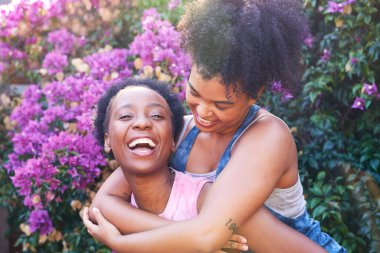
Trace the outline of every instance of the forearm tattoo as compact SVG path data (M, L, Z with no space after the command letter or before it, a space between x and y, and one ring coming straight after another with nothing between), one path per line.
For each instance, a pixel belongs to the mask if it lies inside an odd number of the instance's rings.
M233 222L232 219L228 219L230 220L224 225L234 234L237 233L238 227L236 224L236 223Z

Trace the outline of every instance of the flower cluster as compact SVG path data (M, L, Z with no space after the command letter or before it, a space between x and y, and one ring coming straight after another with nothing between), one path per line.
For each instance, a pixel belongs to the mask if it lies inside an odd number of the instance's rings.
M92 134L92 118L94 106L100 97L115 80L133 75L156 78L170 83L180 92L189 73L190 67L190 58L180 47L180 38L173 25L162 19L155 9L145 11L141 21L142 31L127 48L115 48L105 45L95 47L96 51L90 51L96 38L83 36L84 32L77 32L64 28L48 29L46 39L35 33L24 40L27 50L26 58L32 59L30 52L33 51L41 60L35 66L42 81L36 85L30 85L24 93L20 104L15 108L10 116L13 127L11 134L13 151L8 157L9 160L5 167L23 203L29 210L24 221L23 228L28 236L36 232L48 238L53 238L59 227L56 207L68 202L68 196L86 192L101 174L101 169L108 164ZM67 0L57 0L57 3L48 6L49 11L43 15L44 19L36 18L33 24L41 24L55 18L52 14L73 13L77 14L83 5L98 6L95 10L104 22L109 22L110 15L114 18L119 1L102 1L94 2ZM0 54L8 56L11 49L10 44L2 43L0 49ZM78 200L71 200L72 211L78 210ZM17 12L19 17L15 22L25 19L25 13ZM6 69L8 62L0 62L0 71ZM60 22L69 22L66 15L62 15ZM19 59L25 56L21 51ZM39 17L41 11L35 15Z
M131 72L128 67L127 60L128 51L125 49L117 49L107 48L100 50L100 52L84 58L84 61L89 65L90 69L90 74L98 79L105 80L114 79L118 77L126 77L131 75Z
M111 84L93 80L89 77L81 78L70 76L62 82L52 82L41 89L36 86L30 86L24 94L24 98L21 104L13 111L11 118L15 123L16 131L13 135L12 140L14 147L13 153L9 157L9 162L7 166L8 172L12 174L12 183L17 188L19 195L24 197L24 205L31 209L31 214L29 221L32 233L38 229L41 234L49 231L52 223L45 212L49 206L55 203L60 203L66 191L84 189L100 175L100 167L106 165L106 161L102 154L101 149L89 131L89 123L83 128L83 123L78 127L76 122L83 121L83 115L89 116L88 112L102 93ZM45 217L37 223L30 222L34 219L32 215L35 211ZM97 88L98 92L93 92L92 83Z
M36 71L42 68L42 73L46 73L50 75L55 75L61 73L64 67L68 65L66 58L67 55L74 54L75 49L80 48L86 44L85 37L89 37L88 47L96 48L101 46L98 44L104 43L104 31L112 29L112 35L120 31L120 26L114 26L112 22L119 18L130 5L129 0L55 0L51 1L39 0L16 0L9 4L0 6L0 22L2 25L0 32L0 79L5 83L12 81L15 79L21 79L25 83L29 77L29 73ZM52 54L42 58L46 51L50 51ZM83 54L84 50L80 50L77 54Z
M152 77L154 76L160 80L172 83L182 98L184 98L185 87L186 83L185 82L190 70L191 64L190 56L180 47L180 38L179 34L171 23L160 18L160 16L155 9L148 9L144 11L142 19L142 33L136 36L130 45L128 54L136 59L134 63L135 68L142 77Z
M328 6L326 10L328 14L329 13L344 13L349 12L348 9L349 9L351 4L355 2L357 0L346 0L342 2L330 1L328 2Z
M274 83L273 81L272 87L271 89L273 93L277 93L281 94L281 101L284 102L288 101L294 98L293 94L288 90L283 88L281 82L279 81L275 81Z
M80 37L76 36L70 32L65 29L61 29L59 30L53 31L48 34L47 41L49 43L54 46L54 51L59 52L63 54L69 54L71 51L75 46L79 47L83 46L86 42L84 37Z
M364 83L361 90L361 95L363 96L357 97L356 97L351 107L351 108L355 109L364 110L369 106L370 100L371 102L373 98L378 99L380 99L380 93L378 93L378 89L376 83L368 84L369 83Z

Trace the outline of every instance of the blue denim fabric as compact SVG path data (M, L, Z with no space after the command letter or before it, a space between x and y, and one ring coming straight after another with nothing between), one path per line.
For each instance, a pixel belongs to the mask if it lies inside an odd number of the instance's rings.
M299 217L295 219L291 219L283 216L268 208L276 218L308 237L323 247L327 251L330 253L343 253L347 251L327 234L322 232L318 221L311 219L306 211ZM179 171L185 172L188 158L192 147L200 131L194 126L182 141L177 149L173 154L169 165ZM231 156L231 149L234 143L239 136L249 125L255 118L260 107L254 104L231 140L219 162L217 169L217 177L224 168L228 162Z
M267 207L267 208L274 216L287 225L298 231L317 243L322 247L329 253L343 253L347 252L343 247L339 245L336 241L327 234L321 231L320 223L317 221L309 217L307 210L300 216L294 219L288 218L281 215Z

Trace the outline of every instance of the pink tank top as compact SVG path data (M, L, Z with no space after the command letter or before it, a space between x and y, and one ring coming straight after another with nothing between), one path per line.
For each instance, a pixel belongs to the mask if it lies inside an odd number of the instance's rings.
M205 184L212 181L202 178L194 178L191 176L181 172L174 170L175 174L175 178L169 199L166 207L164 211L159 216L167 219L176 221L189 219L193 218L198 215L197 206L197 202L199 194ZM135 201L134 195L132 193L131 200L131 204L136 207L138 207Z

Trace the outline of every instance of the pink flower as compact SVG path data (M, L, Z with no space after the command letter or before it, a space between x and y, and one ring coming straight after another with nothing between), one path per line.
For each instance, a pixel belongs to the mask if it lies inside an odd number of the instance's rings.
M338 3L334 1L329 1L328 4L327 12L330 13L343 13L344 8L344 4L342 3Z
M329 1L328 4L327 12L330 13L342 13L344 12L344 8L345 6L356 2L356 0L346 0L346 1L338 3L334 1Z
M50 218L47 210L33 210L30 215L28 222L30 226L30 232L33 233L38 230L39 230L42 235L45 235L49 233L53 230L52 222Z
M304 41L305 45L306 45L310 48L312 47L314 40L314 38L310 35L304 39Z
M170 2L168 4L168 9L171 10L175 9L177 6L181 4L181 0L170 0Z
M331 54L330 50L326 49L323 50L323 56L322 54L321 60L325 62L329 61L329 60L331 56Z
M364 88L363 86L365 93L366 91L367 95L371 96L372 95L377 94L378 90L376 84L374 83L371 85L367 83L364 83Z
M53 51L53 52L48 53L43 61L43 65L42 63L43 68L47 69L48 73L51 75L57 74L58 73L63 72L63 69L68 66L68 60L67 56L57 51Z
M350 59L350 63L354 65L355 64L358 62L358 59L354 57L351 57Z
M357 97L356 97L354 102L351 107L351 108L356 109L364 110L365 109L364 105L365 107L365 100L363 98Z
M282 91L282 85L280 81L277 81L273 82L272 86L271 90L272 88L272 92L277 93Z

